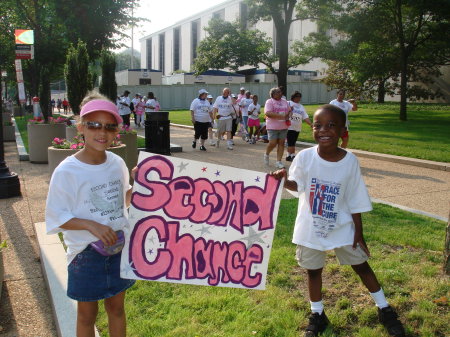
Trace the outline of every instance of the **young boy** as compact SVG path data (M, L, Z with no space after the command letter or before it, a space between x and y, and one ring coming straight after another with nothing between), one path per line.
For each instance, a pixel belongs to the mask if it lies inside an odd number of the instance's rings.
M374 273L367 262L370 254L363 236L361 213L372 210L370 198L361 175L359 164L355 156L338 146L339 139L345 131L346 115L344 111L333 105L328 104L321 107L315 112L313 122L313 135L318 145L302 151L295 157L289 170L289 179L285 181L285 188L299 193L299 204L292 242L298 245L296 256L300 266L307 269L309 293L312 313L304 336L315 336L324 331L329 322L324 310L322 300L322 271L324 266L326 251L333 249L341 265L351 265L369 291L377 306L380 322L386 327L390 336L405 337L404 329L395 312L389 305ZM271 174L277 178L287 178L286 170L282 169Z

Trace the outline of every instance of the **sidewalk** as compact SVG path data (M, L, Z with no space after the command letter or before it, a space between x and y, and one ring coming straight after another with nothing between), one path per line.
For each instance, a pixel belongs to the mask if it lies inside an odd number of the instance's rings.
M41 269L38 243L33 225L44 220L44 211L49 179L46 164L32 164L26 161L19 161L15 143L5 143L5 160L10 170L19 174L21 183L22 197L0 200L0 237L7 240L9 245L3 254L5 273L0 309L0 337L10 337L14 336L35 337L58 336L52 309L52 305ZM376 159L360 158L363 174L372 197L396 204L435 214L444 218L448 216L450 193L450 172L395 163ZM183 146L183 152L172 154L176 157L184 158L264 172L274 170L274 166L266 167L262 159L266 144L262 143L250 145L237 138L234 150L227 150L225 142L217 149L206 144L207 153L191 148L193 131L189 129L171 127L171 142ZM283 192L283 198L293 198L289 193ZM274 152L270 157L272 166L275 158ZM63 265L59 273L67 272ZM138 132L143 135L143 128Z

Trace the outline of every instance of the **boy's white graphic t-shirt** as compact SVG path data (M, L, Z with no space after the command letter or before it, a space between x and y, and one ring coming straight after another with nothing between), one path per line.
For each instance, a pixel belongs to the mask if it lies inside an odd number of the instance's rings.
M63 233L64 241L67 246L67 259L69 264L75 256L86 248L89 243L100 240L87 230L66 230L59 227L73 218L77 218L91 220L110 227L114 230L128 228L128 216L126 208L126 193L130 187L128 170L123 159L111 152L106 151L107 159L102 165L92 165L81 162L72 155L58 165L51 178L47 200L45 215L47 234Z
M235 108L233 108L233 105L232 100L230 96L227 96L227 98L223 98L223 96L218 96L214 104L214 108L218 109L218 110L217 114L221 116L220 120L230 119L233 117L230 115L235 114Z
M303 120L309 118L309 117L303 105L299 103L296 103L292 101L289 101L289 104L292 110L292 114L290 118L291 124L288 129L288 130L292 130L297 132L301 132L302 122Z
M336 106L337 106L345 112L346 116L346 126L348 130L348 128L350 124L348 117L348 113L353 109L353 105L349 102L345 100L344 100L341 102L340 102L336 99L333 100L329 103Z
M261 107L260 104L257 103L255 106L254 103L251 103L248 108L249 118L250 119L255 119L253 120L259 119L259 115Z
M211 106L209 102L209 101L197 98L192 101L190 108L190 110L194 112L194 117L195 121L199 122L203 122L203 123L211 121L209 111L210 113L210 108Z
M302 151L295 157L289 170L289 180L297 182L299 197L298 211L296 219L292 243L323 251L353 244L355 230L351 214L372 211L371 201L365 184L363 180L357 158L349 150L344 158L337 162L330 162L323 159L317 154L317 146Z

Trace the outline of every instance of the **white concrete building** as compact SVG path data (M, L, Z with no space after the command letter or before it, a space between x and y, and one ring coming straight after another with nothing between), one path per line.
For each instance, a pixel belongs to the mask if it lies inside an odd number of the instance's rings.
M117 85L119 86L130 85L158 85L162 84L162 72L158 70L146 69L126 69L128 70L123 70L115 73Z
M247 15L248 9L246 4L241 0L229 0L176 23L173 25L144 37L140 39L141 51L141 68L161 70L164 77L172 74L179 69L188 72L192 70L192 66L196 57L196 49L200 41L205 38L207 33L204 29L212 18L220 18L224 20L232 22L239 18L243 22L247 22ZM289 42L291 43L296 40L302 40L310 33L316 31L317 27L315 23L308 20L303 21L296 21L292 23L289 36ZM299 66L295 69L303 71L307 74L308 79L316 79L322 77L326 65L318 59L312 61L306 65ZM273 48L276 48L276 31L273 21L259 21L253 28L263 31L273 40ZM261 73L255 73L255 77L248 77L249 81L273 81L272 76L265 76ZM288 82L296 81L300 80L295 75L288 78ZM261 65L259 69L264 69L265 65Z

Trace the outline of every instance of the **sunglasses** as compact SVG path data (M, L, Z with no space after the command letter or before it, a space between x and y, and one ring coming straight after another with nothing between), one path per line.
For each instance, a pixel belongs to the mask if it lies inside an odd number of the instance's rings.
M118 130L118 124L111 124L107 123L103 124L99 122L89 121L88 122L84 122L81 124L85 126L90 130L99 130L103 128L104 128L105 131L112 132L117 132Z

